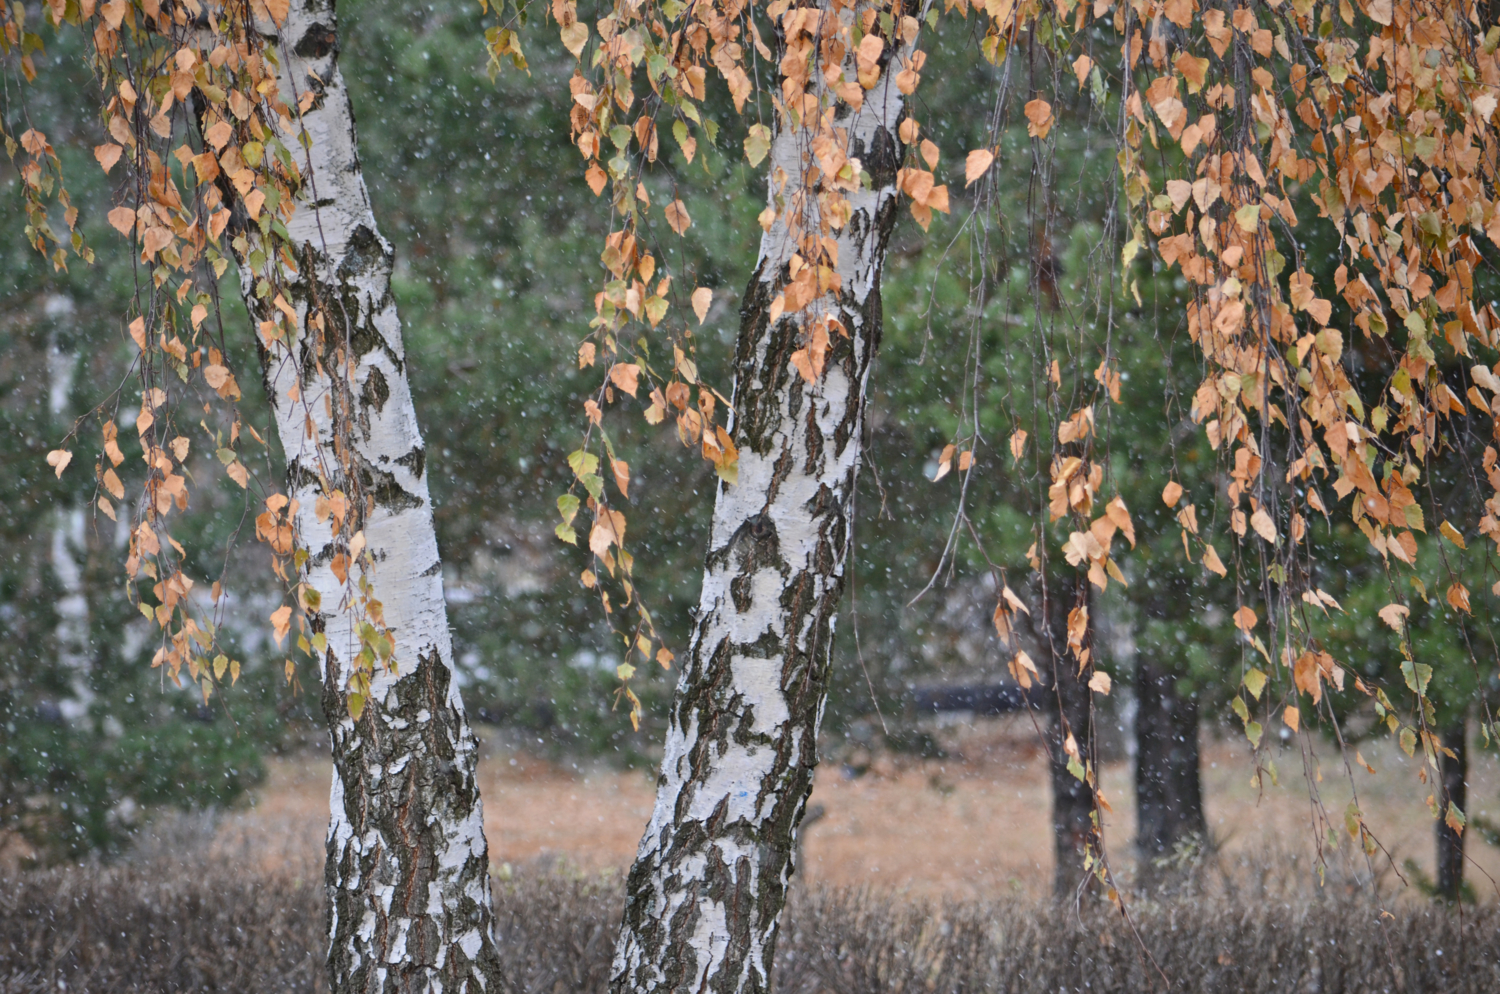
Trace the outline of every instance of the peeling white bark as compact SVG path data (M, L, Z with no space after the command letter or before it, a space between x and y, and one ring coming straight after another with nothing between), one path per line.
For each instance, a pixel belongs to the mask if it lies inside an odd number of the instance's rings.
M769 986L776 936L816 757L816 741L827 692L831 642L850 538L850 505L861 448L867 382L880 334L880 276L896 211L902 103L890 70L866 95L859 112L841 103L834 125L848 133L847 154L860 159L872 183L848 195L854 218L836 233L841 290L800 315L770 320L769 305L786 284L795 243L783 214L762 239L759 263L743 302L731 429L739 451L738 484L719 484L696 624L674 700L655 806L628 882L626 910L610 983L613 992L762 992ZM783 203L818 186L803 186L810 168L809 131L782 126L773 137L770 176L784 174ZM803 344L803 322L834 316L849 330L849 338L834 337L823 378L807 385L788 361Z
M334 991L480 992L504 986L493 941L487 850L476 773L476 747L455 680L423 446L408 385L400 322L390 285L393 251L378 231L359 163L352 110L337 61L336 21L330 0L295 0L275 39L282 64L281 93L290 106L309 89L318 96L301 120L311 139L306 152L294 133L282 137L300 158L306 193L287 225L300 268L285 294L299 316L295 341L262 343L263 373L287 463L288 496L297 501L296 544L310 554L305 578L322 597L308 624L327 638L323 703L332 738L334 762L327 861L331 986ZM367 706L356 723L347 709L352 663L360 648L358 600L333 572L333 518L316 514L318 500L336 490L369 498L353 512L375 562L369 577L395 644L395 673L376 663ZM255 293L256 276L241 262L241 287L252 314L267 320L275 309ZM308 317L318 310L326 316L323 334L310 329ZM335 449L339 433L351 443L346 460Z

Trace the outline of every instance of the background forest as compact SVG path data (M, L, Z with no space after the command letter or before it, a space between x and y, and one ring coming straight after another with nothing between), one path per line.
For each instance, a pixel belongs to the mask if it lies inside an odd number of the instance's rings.
M1158 763L1154 780L1197 772L1199 720L1213 736L1244 738L1229 706L1240 688L1242 647L1231 636L1236 586L1183 559L1162 489L1175 478L1209 508L1224 482L1218 460L1184 410L1203 375L1185 328L1186 283L1143 256L1130 272L1134 293L1109 277L1121 243L1114 137L1082 92L1045 184L1039 184L1024 121L1002 135L997 166L1004 218L972 220L960 199L925 232L904 217L894 236L882 288L886 315L860 491L851 597L846 597L824 730L826 756L856 777L881 755L940 757L954 743L933 714L947 688L988 688L1012 681L990 618L1003 575L1023 594L1049 482L1044 464L1007 446L1019 431L1044 439L1057 431L1042 388L1054 357L1083 370L1094 365L1065 328L1084 322L1111 339L1121 397L1098 426L1109 474L1133 514L1141 545L1120 563L1128 584L1096 600L1096 663L1116 684L1099 717L1107 748ZM481 12L470 0L442 0L417 7L352 0L340 4L344 62L375 212L397 252L396 282L417 409L423 421L457 664L470 714L539 754L650 767L676 675L656 670L631 684L645 703L639 731L616 706L618 658L595 599L576 582L587 556L553 538L556 495L568 486L585 379L562 361L581 334L607 215L582 181L559 99L575 63L549 30L528 38L529 73L486 73ZM237 606L227 640L246 669L235 687L206 701L150 668L149 628L122 597L119 565L126 535L92 509L93 483L84 473L55 478L43 459L71 424L126 378L130 355L120 329L135 277L104 221L110 189L91 159L100 124L61 70L11 100L11 114L46 118L99 261L58 272L24 243L20 197L0 200L0 529L0 827L24 833L30 856L47 862L124 851L157 809L232 807L263 782L268 760L321 740L315 673L282 679L285 658L268 639L264 619L278 598L243 492L225 481L195 491L189 573L217 576L226 556ZM739 156L743 125L731 125L689 164L675 146L675 192L698 223L664 252L715 296L698 339L700 368L725 393L742 289L756 253L765 179ZM706 536L714 469L664 433L639 426L614 439L633 470L642 592L669 647L685 644ZM1338 518L1317 530L1327 591L1362 613L1332 616L1323 634L1366 679L1399 680L1395 633L1371 621L1390 578L1351 524ZM981 57L978 35L952 30L935 35L918 115L955 169L991 126L988 110L950 95L989 90L1000 70ZM1492 749L1464 724L1471 703L1498 693L1491 649L1481 686L1447 608L1436 596L1411 618L1419 658L1432 667L1446 743ZM961 435L983 439L975 474L950 473L945 446ZM1165 856L1196 826L1187 819L1138 844L1145 858ZM1483 796L1470 798L1471 847L1495 836ZM1345 729L1352 736L1384 734L1366 703ZM246 411L257 411L255 377L241 376ZM64 49L46 54L61 67L82 65ZM270 455L251 471L277 478ZM1295 753L1279 776L1297 778ZM1489 882L1469 893L1493 900Z

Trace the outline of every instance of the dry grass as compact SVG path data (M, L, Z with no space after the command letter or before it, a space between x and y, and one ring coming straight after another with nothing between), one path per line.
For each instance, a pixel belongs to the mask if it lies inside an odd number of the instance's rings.
M1364 900L1330 888L1320 900L1272 893L1133 906L1142 945L1119 916L1105 909L1082 914L1017 899L994 902L902 903L858 891L818 889L793 901L778 953L776 985L785 994L976 994L980 992L1080 992L1120 994L1160 990L1229 994L1264 992L1491 994L1500 988L1500 914L1492 907L1458 916L1430 908L1400 908L1388 918ZM167 992L311 992L321 990L321 889L311 879L246 872L228 860L205 859L42 871L0 877L0 994ZM511 980L525 994L596 994L605 990L619 908L617 877L569 877L533 869L496 884L499 938ZM1141 951L1143 944L1173 983L1168 989Z
M944 729L953 753L944 761L880 755L863 776L851 780L836 761L819 767L811 803L823 806L827 815L808 830L799 872L803 882L834 887L873 887L927 900L990 900L1004 896L1043 899L1053 879L1047 771L1029 720L1015 717ZM654 790L651 775L599 766L558 764L489 744L479 766L491 857L496 865L549 860L589 871L629 868L650 813ZM1235 865L1274 852L1277 866L1307 866L1328 825L1315 829L1301 757L1297 749L1273 750L1281 784L1252 789L1243 736L1217 741L1206 735L1203 768L1209 828ZM325 757L275 761L255 807L226 819L222 835L238 852L247 838L267 869L289 859L300 867L320 862L328 812L329 767ZM1417 765L1386 741L1360 746L1379 775L1355 767L1354 780L1369 824L1392 851L1398 868L1409 857L1431 874L1434 824L1423 800L1431 789L1417 781ZM1116 812L1106 822L1113 864L1128 874L1134 825L1129 763L1106 763L1102 784ZM1341 826L1351 787L1334 751L1325 745L1308 763L1334 827ZM1500 764L1487 752L1472 759L1469 813L1500 820ZM1495 902L1500 892L1484 875L1500 879L1500 850L1473 836L1469 878L1481 902Z

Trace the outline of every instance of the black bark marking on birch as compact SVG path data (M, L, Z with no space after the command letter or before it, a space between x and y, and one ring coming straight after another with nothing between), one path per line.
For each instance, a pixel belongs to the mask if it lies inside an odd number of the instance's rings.
M380 368L371 368L363 386L361 397L362 403L368 407L373 407L377 413L382 412L385 404L390 398L390 389L387 381Z
M415 446L406 454L396 459L394 463L407 467L414 478L419 481L423 478L425 470L425 448L421 446Z
M305 32L294 48L294 53L302 58L312 60L320 60L339 51L339 39L335 29L320 22L315 22Z

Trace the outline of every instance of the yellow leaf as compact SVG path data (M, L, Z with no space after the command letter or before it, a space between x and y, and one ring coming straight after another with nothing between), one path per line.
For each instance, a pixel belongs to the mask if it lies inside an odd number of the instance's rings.
M130 235L136 224L136 212L128 207L121 206L113 209L108 213L107 219L111 226L127 237Z
M120 145L112 143L105 143L95 147L94 152L96 159L107 174L118 161L122 155L123 149Z
M966 186L971 185L983 176L992 166L994 159L994 154L990 150L984 149L970 151L966 159L965 172Z
M1011 436L1009 440L1009 447L1012 455L1015 460L1019 460L1023 453L1028 434L1025 430L1017 430Z
M233 138L233 130L227 122L220 120L208 128L204 133L204 137L215 150L222 149Z
M291 607L287 605L283 605L270 615L274 637L278 648L286 636L290 628Z
M1243 631L1248 632L1254 628L1257 622L1257 616L1254 610L1247 605L1243 605L1234 613L1234 620L1236 627Z
M1283 721L1294 733L1299 731L1300 721L1300 711L1295 705L1288 705L1283 712Z
M698 318L700 325L704 322L712 301L712 292L709 288L699 287L692 293L691 302L694 312Z
M1028 121L1028 135L1042 140L1046 138L1054 121L1052 107L1046 100L1038 98L1030 101L1025 105L1024 111Z
M1378 613L1380 618L1395 631L1400 632L1403 626L1404 619L1409 615L1409 608L1403 605L1394 603L1384 606Z
M1088 683L1090 689L1107 696L1111 690L1111 679L1108 674L1101 671L1095 671Z
M680 236L691 226L692 222L681 200L674 200L665 207L664 211L667 222L674 232Z
M1440 525L1439 530L1441 534L1455 545L1461 549L1466 549L1466 543L1461 533L1448 520L1444 520Z
M1169 481L1162 493L1162 498L1166 506L1169 508L1175 507L1184 491L1181 485L1174 481Z
M70 450L60 449L49 451L45 458L48 465L54 467L56 475L59 479L71 460L72 454Z
M607 183L607 176L597 163L590 165L585 175L585 179L592 191L596 196L600 195Z
M560 36L567 50L576 58L580 57L581 53L589 38L590 31L587 25L580 21L574 21L573 23L561 29Z
M247 471L243 464L237 460L226 467L226 471L227 475L243 488L247 487L248 476Z
M1089 72L1093 65L1093 61L1088 55L1084 54L1078 57L1072 64L1072 68L1078 80L1078 84L1080 89L1084 86Z
M1447 589L1446 600L1452 607L1465 613L1471 613L1469 593L1466 587L1462 583L1456 582Z
M610 380L620 389L632 397L636 396L640 371L640 366L632 363L623 363L612 366L609 372Z
M1263 507L1255 511L1250 522L1257 534L1269 543L1276 544L1279 540L1275 524Z
M1388 26L1393 22L1393 0L1371 0L1367 10L1368 16L1379 25Z
M1215 547L1210 544L1205 546L1205 551L1202 559L1202 563L1207 569L1221 577L1227 576L1227 571L1216 551Z

